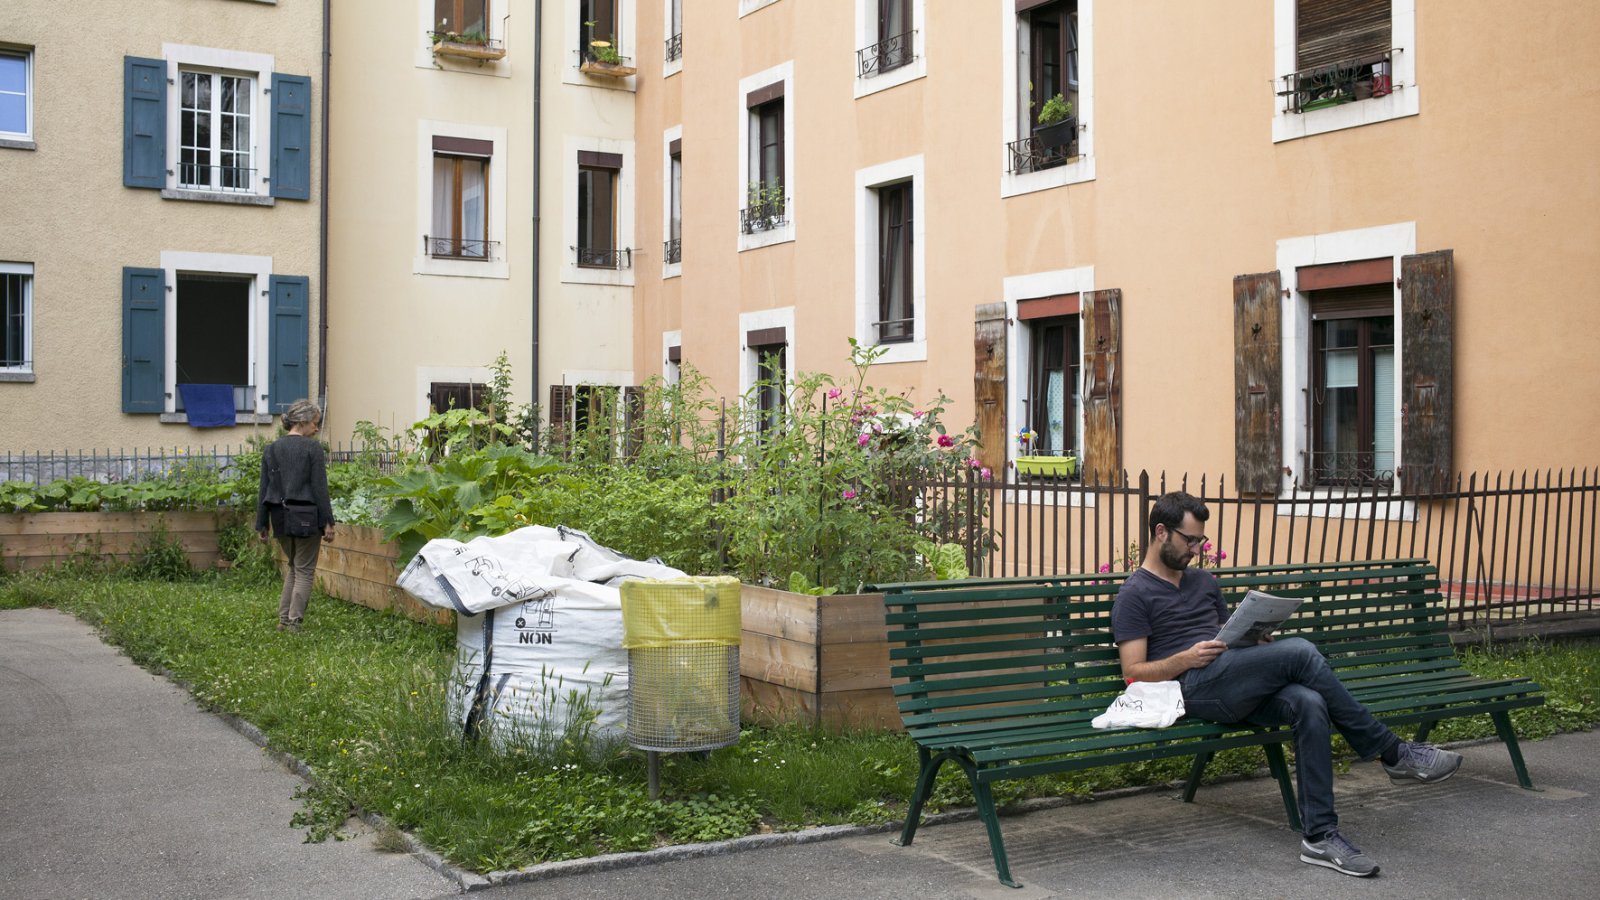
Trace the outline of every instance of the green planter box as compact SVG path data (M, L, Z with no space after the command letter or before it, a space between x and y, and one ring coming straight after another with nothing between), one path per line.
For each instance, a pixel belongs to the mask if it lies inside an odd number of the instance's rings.
M1018 474L1027 476L1069 478L1076 474L1077 464L1076 456L1025 456L1016 458L1015 463Z

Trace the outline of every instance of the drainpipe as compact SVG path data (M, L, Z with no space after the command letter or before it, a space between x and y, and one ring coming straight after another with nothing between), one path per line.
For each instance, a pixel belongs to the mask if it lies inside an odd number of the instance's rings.
M327 293L329 216L328 209L329 121L331 58L331 0L322 0L322 83L321 123L319 222L319 315L319 343L318 402L326 421L328 405L328 306Z
M542 0L534 0L533 136L532 149L532 238L531 347L531 401L537 405L540 397L540 320L541 178L542 174L541 153L542 122L541 113L542 69ZM537 452L539 438L536 430L534 437L534 448Z

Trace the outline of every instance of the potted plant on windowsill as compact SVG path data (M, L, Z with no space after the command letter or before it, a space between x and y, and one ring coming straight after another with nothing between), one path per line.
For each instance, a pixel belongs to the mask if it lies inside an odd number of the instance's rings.
M1032 134L1045 149L1060 148L1064 150L1071 143L1076 132L1077 123L1072 102L1066 99L1063 94L1058 93L1046 101L1040 111Z
M429 34L433 47L433 55L483 60L498 60L506 57L506 51L502 43L492 39L482 32L475 31L462 34L436 31Z
M611 35L610 39L591 39L580 63L580 71L587 74L619 78L634 76L637 72L637 68L626 64L630 61L621 56L616 46L615 36ZM595 22L584 22L592 31Z

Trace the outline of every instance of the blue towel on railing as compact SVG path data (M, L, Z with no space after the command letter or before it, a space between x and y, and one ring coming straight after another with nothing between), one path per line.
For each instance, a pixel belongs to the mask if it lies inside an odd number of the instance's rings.
M236 418L233 386L225 384L179 384L178 387L190 426L198 428L232 426L236 424Z

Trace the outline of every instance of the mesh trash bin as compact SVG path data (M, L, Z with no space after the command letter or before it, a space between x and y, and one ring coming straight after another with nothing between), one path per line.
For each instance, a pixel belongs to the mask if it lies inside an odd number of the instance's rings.
M740 586L736 578L723 576L652 580L633 580L622 583L623 645L628 651L629 667L628 742L638 749L661 752L711 750L737 742L740 719L739 694Z

